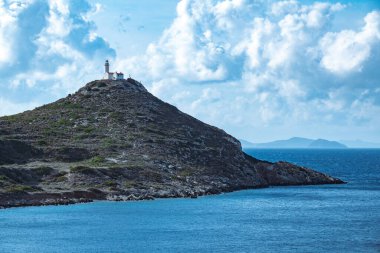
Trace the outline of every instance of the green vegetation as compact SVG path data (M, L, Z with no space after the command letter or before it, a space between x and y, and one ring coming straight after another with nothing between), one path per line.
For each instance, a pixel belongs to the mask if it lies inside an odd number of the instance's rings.
M0 175L0 181L9 181L9 178L8 177L4 175Z
M94 127L90 126L87 127L82 130L82 131L89 134L90 133L94 132L96 129Z
M37 190L36 188L26 185L14 185L7 187L6 190L8 192L14 193L23 192L32 192Z
M92 157L89 161L89 165L90 164L94 166L99 166L105 163L105 161L106 161L104 157L98 156L94 156L96 157Z
M88 134L93 133L96 129L95 127L91 126L79 126L78 128L77 126L77 130L84 133Z
M96 129L95 127L91 126L85 126L87 127L81 126L79 126L75 129L78 131L74 132L74 135L72 135L72 139L77 141L85 139L92 138Z
M72 125L72 123L69 119L63 118L60 119L53 125L59 127L64 127Z
M76 111L72 111L68 113L68 118L73 119L77 119L81 118L81 115Z
M60 103L54 103L47 106L48 108L53 110L58 109L80 109L84 108L79 104L70 102L71 101L64 101Z
M37 141L37 144L41 146L47 146L48 145L48 141L44 139L41 139Z
M117 121L122 121L124 118L124 114L121 112L112 112L109 114L109 118L113 119Z
M86 139L92 137L88 134L81 134L73 136L73 140L81 140Z
M132 180L127 180L126 182L125 180L124 186L127 188L133 188L139 185L138 184L138 183Z
M59 132L52 128L46 128L42 130L42 134L47 137L59 135Z
M52 168L46 166L42 166L37 168L32 169L33 172L40 176L45 176L51 174L53 170Z
M19 115L12 115L8 116L5 116L1 118L4 119L6 121L11 122L15 122L19 120L20 119Z
M56 173L54 181L59 182L63 182L67 180L67 176L66 178L67 172L61 172L57 174Z
M129 142L125 142L125 140L122 144L121 146L120 144L121 147L126 149L131 148L133 148L133 144Z
M73 166L75 167L71 167L70 170L71 173L77 173L89 175L92 174L96 174L96 170L92 168L84 166Z
M189 170L183 170L181 171L177 174L181 177L186 177L191 176L192 172Z
M110 164L109 166L108 164L108 169L111 170L116 170L114 171L125 169L125 166L117 164Z
M115 146L116 146L116 140L113 139L109 137L106 137L106 138L102 140L102 144L101 144L103 148L109 148Z
M55 181L58 182L63 182L67 180L67 177L65 176L60 176L56 178Z
M116 187L117 185L117 183L116 182L111 180L108 180L104 182L104 185L110 187Z
M108 85L104 82L99 82L97 85L97 87L102 88L100 87L105 87Z

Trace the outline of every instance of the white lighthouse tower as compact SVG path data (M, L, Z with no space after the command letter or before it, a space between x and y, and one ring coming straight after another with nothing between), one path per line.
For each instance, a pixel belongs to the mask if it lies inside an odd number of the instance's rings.
M105 73L109 73L109 62L110 61L106 60L105 65Z
M108 60L106 60L105 63L105 72L103 78L103 79L112 80L123 80L124 78L124 74L121 72L110 72L109 69L110 65Z

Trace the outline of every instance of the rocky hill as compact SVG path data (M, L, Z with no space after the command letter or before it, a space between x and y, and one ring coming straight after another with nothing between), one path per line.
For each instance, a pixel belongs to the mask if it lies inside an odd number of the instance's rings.
M217 128L206 124L180 111L175 107L160 100L152 95L138 82L132 79L126 80L102 80L90 82L75 93L53 103L19 114L0 118L0 207L54 204L64 204L97 200L130 200L172 197L193 197L242 189L264 187L276 185L336 184L342 181L306 168L299 167L285 162L273 163L258 160L244 153L238 140Z

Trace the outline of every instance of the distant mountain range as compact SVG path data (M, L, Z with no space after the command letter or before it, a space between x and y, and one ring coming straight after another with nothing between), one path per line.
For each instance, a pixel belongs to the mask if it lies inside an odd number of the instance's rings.
M336 141L331 141L323 139L312 139L296 137L294 137L287 140L279 140L271 142L263 143L252 143L245 140L240 140L243 148L299 148L305 148L330 149L341 149L348 148L346 145Z
M350 148L380 148L380 143L366 142L367 141L357 140L340 140L339 142L344 144Z

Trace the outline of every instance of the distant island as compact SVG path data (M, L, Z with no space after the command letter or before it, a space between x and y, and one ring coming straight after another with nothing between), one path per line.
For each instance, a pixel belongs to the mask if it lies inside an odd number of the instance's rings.
M243 148L280 148L284 149L289 148L316 149L343 149L348 148L346 145L336 141L331 141L323 139L311 139L298 137L294 137L286 140L280 140L264 143L252 143L248 141L244 140L240 140Z
M365 141L361 140L341 140L338 142L342 143L350 148L380 148L380 143L370 142Z

